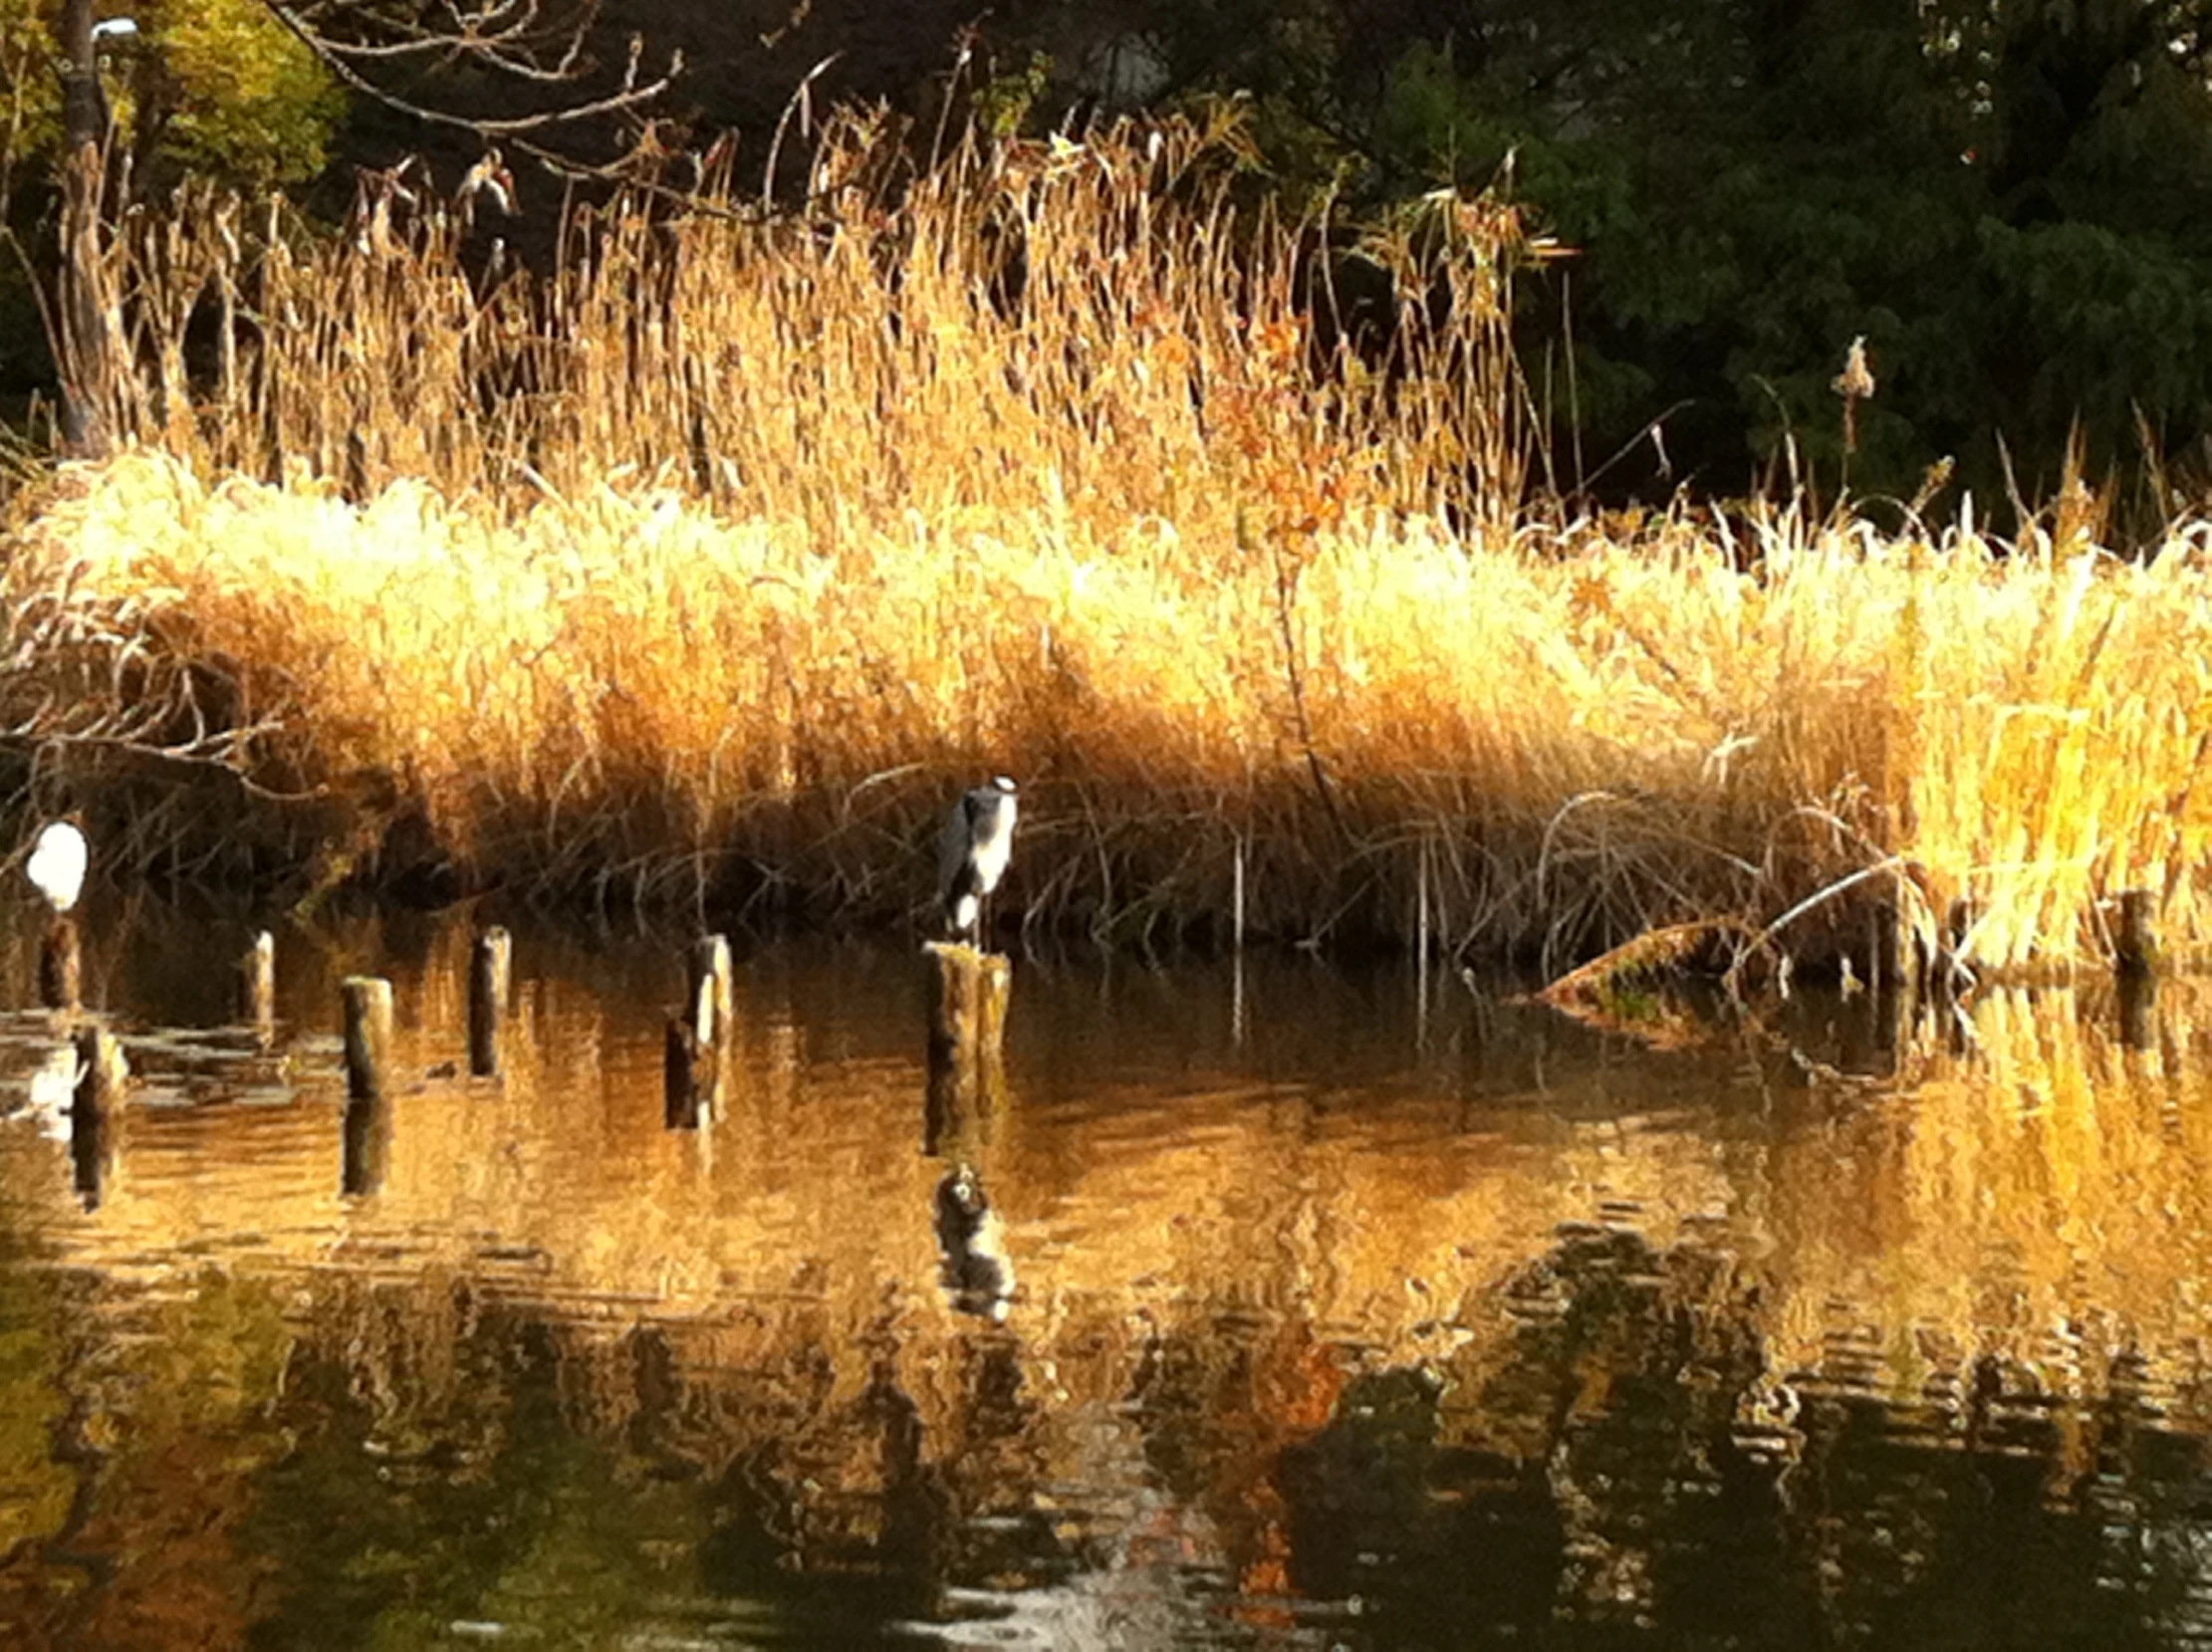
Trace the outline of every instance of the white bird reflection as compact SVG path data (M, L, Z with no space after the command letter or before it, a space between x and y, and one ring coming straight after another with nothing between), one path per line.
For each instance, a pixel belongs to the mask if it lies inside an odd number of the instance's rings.
M71 1114L77 1087L83 1072L82 1062L73 1042L63 1042L48 1052L39 1066L30 1073L28 1083L29 1109L41 1134L56 1140L68 1140L71 1134Z

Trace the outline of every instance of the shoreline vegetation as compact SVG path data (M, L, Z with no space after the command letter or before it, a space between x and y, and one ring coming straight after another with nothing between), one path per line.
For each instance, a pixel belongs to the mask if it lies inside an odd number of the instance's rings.
M1534 416L1507 338L1513 272L1544 256L1505 202L1440 194L1360 242L1243 207L1233 133L1147 124L1041 142L968 138L932 168L899 174L883 134L847 117L820 143L808 212L763 221L711 174L679 215L647 193L573 216L554 275L501 274L486 227L402 177L372 180L341 237L201 194L119 226L104 246L112 358L135 363L103 396L116 457L66 465L19 493L8 528L1 723L32 806L91 813L111 862L309 889L438 870L446 887L618 906L892 923L925 911L933 828L954 790L992 772L1021 778L1025 826L1002 905L1122 945L1227 937L1237 893L1253 934L1326 946L1375 943L1559 973L1608 947L1688 923L1812 965L1952 952L1979 974L2026 976L2109 963L2112 903L2147 889L2167 953L2188 962L2212 939L2212 797L2195 785L2212 738L2212 524L2186 523L2131 560L2100 552L2082 510L1997 541L1972 518L1897 534L1807 503L1607 521L1528 507Z

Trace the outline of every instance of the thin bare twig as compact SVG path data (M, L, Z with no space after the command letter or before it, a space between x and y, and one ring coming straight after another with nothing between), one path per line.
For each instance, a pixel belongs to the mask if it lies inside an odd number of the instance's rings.
M496 117L429 105L383 86L363 66L403 61L469 61L509 81L575 87L591 67L583 46L598 9L592 4L551 31L540 27L535 0L525 0L477 11L446 7L449 23L396 25L391 39L351 41L326 26L337 10L329 5L297 6L269 0L269 11L349 89L418 120L494 138L542 132L651 105L683 74L682 53L673 50L660 74L640 82L643 40L633 36L618 89L606 95L581 98L524 116Z

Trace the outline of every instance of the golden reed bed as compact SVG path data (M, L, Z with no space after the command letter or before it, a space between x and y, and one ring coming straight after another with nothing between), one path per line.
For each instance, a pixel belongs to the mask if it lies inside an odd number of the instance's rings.
M1538 254L1504 205L1433 197L1346 264L1451 312L1359 354L1312 322L1320 228L1248 212L1221 133L1127 128L1042 144L967 142L934 170L887 180L877 135L846 122L822 144L805 220L749 221L712 176L686 216L630 201L573 221L555 277L490 279L458 216L400 180L369 188L344 237L311 240L272 209L258 235L228 203L186 200L111 240L109 326L139 369L112 387L108 422L133 442L106 464L68 468L18 504L7 572L12 669L1 706L44 805L109 802L132 854L387 872L443 856L471 880L636 901L769 899L872 920L920 909L930 822L953 786L988 771L1020 775L1029 801L1011 891L1031 915L1122 938L1227 921L1240 860L1251 925L1290 938L1416 940L1559 965L1653 925L1705 917L1773 925L1782 946L1817 955L1862 947L1876 907L1925 936L1959 915L1966 955L1993 970L2055 969L2103 956L2108 899L2147 887L2177 953L2206 939L2207 527L2186 526L2145 561L2115 560L2075 529L2000 546L1967 521L1893 540L1858 522L1774 510L1733 531L1687 512L1625 532L1519 515L1528 441L1504 321L1513 268Z

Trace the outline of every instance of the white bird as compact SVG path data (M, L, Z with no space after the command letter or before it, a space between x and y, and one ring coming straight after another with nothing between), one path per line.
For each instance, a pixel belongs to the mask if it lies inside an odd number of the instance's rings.
M955 936L976 932L982 901L997 887L1008 866L1017 815L1017 789L1015 781L1002 776L964 794L953 809L943 830L939 847L939 888L950 929Z
M57 913L68 912L80 897L89 862L89 848L82 829L66 820L47 824L38 836L26 868L29 877Z

